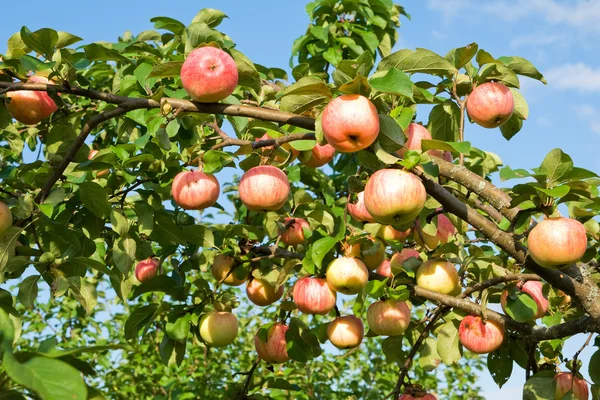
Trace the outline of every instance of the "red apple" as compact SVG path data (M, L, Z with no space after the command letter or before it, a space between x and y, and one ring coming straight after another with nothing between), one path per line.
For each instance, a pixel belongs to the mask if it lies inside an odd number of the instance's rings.
M287 351L287 342L285 336L285 334L289 327L280 323L276 323L269 328L268 334L266 342L262 341L256 334L254 340L256 350L261 359L272 364L283 363L289 360L289 357Z
M222 50L209 46L196 49L189 53L184 62L180 74L183 87L190 97L196 101L204 103L218 102L232 94L238 83L238 71L236 63L230 55Z
M234 258L228 255L218 254L214 259L213 263L211 267L211 273L214 278L218 281L231 286L239 286L245 282L248 278L246 277L241 279L236 276L235 271L230 273L231 270L236 267L236 262Z
M555 400L562 400L568 392L571 396L570 399L577 400L588 400L589 396L589 390L588 385L585 380L578 377L569 372L558 372L555 376L556 383Z
M353 315L348 315L346 316L338 317L329 323L327 327L327 335L331 343L339 349L349 349L358 347L364 338L364 326L362 320Z
M579 221L569 218L560 217L545 219L538 223L530 232L528 236L528 240L529 254L536 263L544 267L553 268L578 262L583 256L587 248L587 242L586 229Z
M303 277L296 282L293 289L293 300L298 309L302 312L308 314L326 315L333 309L336 303L336 292L331 289L327 283L326 279L320 278Z
M209 175L199 171L183 171L176 175L173 181L171 190L173 198L178 205L187 210L202 210L215 204L220 194L220 185L214 175Z
M401 395L398 400L437 400L436 396L431 394L415 395L409 394L405 394Z
M96 173L96 177L100 178L101 177L106 176L109 174L109 170L107 169L103 169L105 170L101 170ZM88 160L90 160L94 158L98 153L99 151L95 149L92 149L89 154L88 156Z
M417 285L425 289L445 294L451 294L455 292L456 288L460 286L458 273L454 265L448 261L437 259L430 259L419 266L416 275L416 281Z
M385 246L381 240L377 238L374 239L370 238L369 239L374 245L357 243L350 245L345 243L344 254L345 257L352 257L361 259L365 265L370 270L374 270L385 260Z
M332 161L335 155L335 148L329 144L321 145L318 142L313 148L310 153L310 157L306 161L302 161L303 157L301 159L302 163L306 166L314 168L318 168Z
M371 101L362 95L354 94L347 94L338 97L327 104L323 112L321 122L324 136L327 141L332 147L341 152L355 152L367 148L376 140L379 133L379 119L377 109Z
M383 169L374 173L370 178L365 187L364 203L368 211L376 221L382 224L402 224L410 221L417 217L423 208L427 197L425 188L419 179L414 175L408 172L397 169Z
M388 299L388 300L381 300L371 304L368 308L367 313L367 320L371 331L382 336L395 336L403 334L411 321L410 310L406 303L402 301Z
M34 125L47 118L58 109L57 105L45 91L34 91L25 90L9 92L5 95L10 98L10 102L6 105L8 110L12 117L23 124ZM33 76L28 79L28 83L39 83L54 84L45 77L37 76Z
M466 106L467 112L471 120L485 128L495 128L505 123L512 116L514 109L514 101L512 93L508 87L501 83L497 82L489 82L477 86L471 93L468 98Z
M290 187L288 179L284 172L273 166L264 165L255 167L245 172L240 181L238 189L241 201L251 211L277 211L287 202L290 191Z
M269 305L279 300L283 295L284 287L282 286L276 291L274 286L261 279L254 278L249 280L246 286L246 293L249 300L256 305L264 307Z
M153 278L157 275L159 267L159 260L154 258L150 257L148 259L138 262L135 268L135 275L139 282L145 282Z
M390 260L384 260L380 265L375 272L381 275L389 278L393 278L393 270L402 268L403 267L402 263L412 257L420 260L420 253L414 249L408 248L403 248L401 252L393 254Z
M405 231L401 231L397 230L390 225L382 225L377 234L378 237L386 241L397 241L401 242L405 241L410 234L411 230L410 228Z
M459 340L462 345L473 353L480 354L490 353L500 348L504 340L504 327L496 322L489 320L484 324L481 317L469 315L462 320L459 327Z
M281 235L281 241L285 244L294 246L305 243L305 238L304 229L310 230L310 226L307 221L301 218L285 218L285 227L283 232Z
M205 313L200 320L199 327L200 336L204 342L210 346L217 347L223 347L229 345L235 340L239 328L237 318L231 312L217 311L210 311Z
M327 269L326 276L328 285L334 290L340 293L349 295L359 293L367 283L369 272L363 261L357 258L345 257L341 257L331 262Z
M12 226L13 220L12 214L9 207L4 203L0 202L0 235L2 234Z
M399 156L403 157L407 150L421 151L421 140L431 140L432 137L429 131L423 126L419 124L415 123L410 123L404 133L407 139L403 147L395 153Z
M535 302L537 306L537 312L534 316L534 320L543 317L546 313L549 307L549 303L546 297L544 297L543 290L543 286L542 282L536 281L528 281L524 283L520 282L516 284L517 288L524 293L532 297ZM503 310L506 311L506 304L508 296L508 290L506 289L502 291L501 300L501 305Z
M281 147L292 154L291 160L289 161L292 161L297 158L300 153L298 150L293 149L289 143L284 143L284 144L279 147ZM286 161L286 158L282 157L283 156L276 155L274 159L277 163L282 163ZM269 133L265 133L262 137L255 139L255 141L271 139L273 139L272 137L267 134ZM264 150L262 151L272 149L275 147L273 146L267 146L262 148Z
M368 222L375 222L375 219L371 215L366 208L364 201L364 191L357 194L357 203L348 203L347 208L348 212L356 221L365 223Z
M435 236L425 233L420 227L420 223L417 219L416 223L417 229L414 231L413 236L414 240L421 246L423 246L423 239L426 246L430 249L434 249L441 244L447 244L452 235L456 234L456 229L448 217L442 214L438 214L435 218L437 218L437 231Z

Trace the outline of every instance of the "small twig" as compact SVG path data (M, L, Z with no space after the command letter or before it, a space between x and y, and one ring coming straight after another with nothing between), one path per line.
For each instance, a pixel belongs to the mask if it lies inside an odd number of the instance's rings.
M595 333L590 333L588 336L587 340L585 342L581 347L575 354L573 357L572 361L573 365L573 375L577 375L578 366L577 364L578 358L583 350L589 345L594 334Z
M253 375L261 360L261 359L262 358L258 357L257 358L250 370L246 373L242 373L247 376L244 385L241 392L239 394L237 398L239 400L245 400L247 397L247 393L249 389L250 383Z
M13 198L18 199L19 197L19 196L12 192L10 192L4 189L0 188L0 193L3 193Z

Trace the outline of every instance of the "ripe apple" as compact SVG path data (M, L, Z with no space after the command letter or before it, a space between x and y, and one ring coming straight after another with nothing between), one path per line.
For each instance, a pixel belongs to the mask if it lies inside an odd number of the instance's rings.
M331 262L327 269L326 276L327 282L330 287L337 292L349 295L359 293L367 283L369 272L363 261L357 258L345 257L341 257Z
M236 262L234 258L228 255L220 254L214 258L213 263L211 267L211 273L214 278L218 281L231 286L239 286L245 282L249 278L245 277L241 279L236 276L235 271L229 272L236 267Z
M478 86L472 91L467 100L466 108L470 119L479 125L485 128L495 128L505 123L512 116L514 109L514 101L512 93L504 84L497 82L489 82Z
M239 329L237 318L232 313L223 311L210 311L205 313L200 320L199 329L200 335L203 341L210 346L217 347L223 347L232 343L236 337Z
M451 236L452 236L456 233L456 229L448 217L442 214L436 215L437 221L437 231L435 236L425 233L420 227L420 222L416 221L417 228L413 234L414 240L421 246L423 246L423 239L426 246L430 249L434 249L441 244L447 244Z
M12 226L13 220L12 214L9 207L4 203L0 202L0 235L2 234Z
M202 210L215 204L220 194L220 185L214 175L209 175L199 171L183 171L176 175L173 181L171 190L173 198L178 205L187 210Z
M236 63L230 55L222 50L209 46L196 49L189 53L184 62L180 74L183 87L190 97L196 101L204 103L218 102L232 94L238 83L238 71Z
M378 335L385 336L396 336L404 333L410 322L411 317L409 308L405 302L389 299L387 300L381 300L371 304L368 308L367 313L367 319L370 329Z
M57 105L45 91L34 91L25 90L9 92L5 95L10 98L10 102L6 105L8 110L12 117L23 124L34 125L47 118L58 109ZM28 79L28 83L39 83L54 84L45 77L37 76L33 76Z
M401 231L397 230L390 225L382 225L377 234L378 237L386 241L397 241L401 242L405 241L408 236L412 233L410 228L405 231Z
M448 261L437 259L430 259L419 266L416 275L416 281L417 285L425 289L445 294L450 294L456 291L456 288L460 286L458 273L454 265Z
M369 244L362 244L362 250L361 247L361 243L356 243L352 245L345 244L344 253L344 257L352 257L361 259L365 265L370 270L374 270L385 260L385 246L381 240L377 238L368 238L374 245L370 246Z
M397 169L383 169L374 173L370 178L366 185L364 193L364 202L367 210L376 221L382 224L402 224L410 221L417 217L423 208L427 197L425 188L419 179L414 175L408 172Z
M285 334L289 327L280 323L276 323L269 329L266 342L262 341L256 334L254 340L256 350L261 359L262 359L268 363L273 364L283 363L289 360L289 357L287 351L287 342L285 336Z
M253 278L247 282L246 289L246 293L249 300L256 305L264 307L269 305L279 300L282 296L285 288L281 285L277 291L275 291L275 287L264 280L256 278Z
M138 262L135 268L135 275L139 282L145 282L153 278L157 275L159 267L159 260L154 258L150 257L148 259Z
M393 271L399 269L403 267L402 263L412 257L420 260L420 253L414 249L408 248L403 248L401 252L397 252L393 254L390 260L384 260L380 265L375 272L381 275L389 278L393 278Z
M503 343L505 334L503 326L493 321L489 320L484 324L481 317L469 315L462 320L459 327L459 340L462 345L473 353L480 354L490 353L498 349Z
M546 313L549 307L549 303L546 297L544 297L543 290L543 286L542 282L536 281L528 281L524 283L520 282L516 284L516 285L519 290L533 298L537 306L537 312L534 316L534 320L543 317ZM506 311L506 304L509 294L507 289L502 291L501 300L501 305L503 310Z
M331 343L339 349L349 349L358 347L364 338L364 326L362 320L353 315L348 315L346 316L338 317L329 323L327 327L327 335Z
M399 156L403 157L407 150L413 150L418 151L422 150L421 143L422 140L431 140L432 136L425 126L415 123L410 123L404 133L407 139L403 147L395 153Z
M306 220L301 218L285 218L285 227L283 232L281 235L281 241L287 245L295 246L301 244L305 243L305 238L304 229L310 230L310 226Z
M332 161L335 155L335 148L329 144L321 145L318 142L313 148L310 153L310 158L303 161L304 157L302 155L300 159L304 165L310 167L314 168L318 168Z
M96 177L99 178L105 176L106 176L109 174L109 170L107 169L103 170L101 170L96 173ZM95 149L92 149L89 154L88 156L88 160L92 160L98 153L99 151Z
M302 312L308 314L326 315L333 309L336 303L336 292L332 290L325 279L321 278L303 277L296 282L293 289L293 300L298 309Z
M348 212L356 221L365 223L368 222L375 222L375 219L371 215L366 208L364 200L364 191L357 194L357 203L348 203L347 208Z
M401 395L398 400L437 400L436 396L431 394L415 395L406 393L406 394Z
M289 161L292 161L297 158L300 153L298 150L293 149L289 143L284 143L284 144L279 147L281 147L292 154L291 160ZM286 158L283 157L279 155L276 155L274 159L277 163L282 163L286 161ZM267 134L269 133L265 133L262 137L255 139L255 141L271 139L273 139L272 137ZM267 146L262 148L264 150L262 151L272 149L275 147L273 146Z
M569 218L559 217L545 219L538 223L530 232L528 236L528 242L529 254L535 262L541 266L549 268L553 268L578 262L583 256L587 248L587 242L586 229L579 221Z
M577 400L588 400L589 396L589 391L588 386L585 380L578 377L569 372L558 372L555 376L556 385L555 396L555 400L562 400L569 391L571 395L570 399Z
M347 94L338 97L327 104L323 112L321 122L324 136L327 141L332 147L341 152L355 152L367 148L376 140L379 133L379 119L377 109L371 101L362 95L354 94Z
M245 172L240 181L238 189L241 201L251 211L277 211L287 202L290 191L290 187L288 179L284 172L273 166L265 165L254 167Z

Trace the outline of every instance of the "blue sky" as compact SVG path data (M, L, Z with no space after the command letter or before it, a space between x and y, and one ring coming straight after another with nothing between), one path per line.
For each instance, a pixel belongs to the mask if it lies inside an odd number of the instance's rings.
M467 125L466 138L476 147L494 152L513 168L535 168L552 148L559 147L574 158L576 165L596 172L600 172L600 159L597 155L600 142L600 62L597 43L600 38L600 0L519 0L513 1L491 0L427 0L402 3L412 16L412 21L404 20L400 32L401 38L395 49L421 47L428 48L443 55L451 48L463 46L475 41L494 56L518 55L531 60L547 78L548 86L526 78L521 79L523 93L529 104L530 116L522 131L508 143L497 130L486 130L473 125ZM99 1L57 0L49 7L47 1L29 0L25 11L22 4L14 1L3 3L4 18L0 27L0 52L5 52L6 40L24 25L32 30L49 27L81 36L88 43L96 41L113 41L129 29L135 34L152 27L149 19L155 16L168 16L189 23L201 7L219 8L230 17L219 28L233 38L239 49L256 62L268 66L287 68L292 41L305 31L308 21L304 9L306 2L298 0L233 1L227 0L162 2L110 0ZM489 400L520 398L524 373L516 372L502 391L498 391L489 374L484 373L480 380ZM582 336L569 341L566 353L570 358L582 342ZM424 109L417 119L426 121L428 111ZM593 350L588 348L584 353L586 362Z

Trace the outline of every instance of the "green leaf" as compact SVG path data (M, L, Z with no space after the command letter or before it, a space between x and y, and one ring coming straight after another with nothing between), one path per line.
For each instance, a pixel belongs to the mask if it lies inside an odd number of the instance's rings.
M513 56L504 56L497 59L505 64L504 65L516 73L516 74L526 76L540 81L545 84L548 84L544 77L535 67L531 62L521 57Z
M84 182L79 185L79 196L85 207L98 217L103 219L109 216L111 212L111 207L108 200L108 196L106 190L98 184L94 182Z
M200 225L191 225L183 228L182 232L187 239L187 241L193 244L206 248L215 247L213 231L207 227Z
M24 279L19 285L18 298L22 305L31 310L34 308L36 299L38 294L38 287L37 283L41 276L39 275L33 275Z
M190 324L191 314L187 313L182 316L178 317L174 322L167 322L166 327L166 332L169 337L174 340L181 342L185 342L188 333L190 329Z
M469 155L471 151L471 146L470 142L446 142L438 140L422 140L421 147L423 152L434 149L440 150L449 151L456 154L460 154Z
M429 121L427 128L431 133L433 139L450 142L459 142L460 109L452 100L447 100L442 104L436 105L431 111L429 115Z
M159 308L159 304L148 304L150 305L143 306L136 309L130 314L125 323L124 330L125 338L128 340L135 338L140 330L148 323L152 321L152 317Z
M113 231L114 231L121 236L125 236L129 230L129 223L128 219L119 212L114 209L112 209L110 214L110 218Z
M70 46L71 45L80 41L84 39L66 32L59 31L57 32L58 36L58 39L55 45L56 48L59 49Z
M254 63L241 52L235 49L231 49L231 54L233 58L236 63L238 70L238 84L244 86L252 88L258 92L260 89L260 77L258 72Z
M86 315L90 316L92 312L97 303L97 297L96 286L85 279L78 276L74 276L72 277L68 277L67 279L71 293L76 300L83 306L86 311Z
M329 36L329 29L328 27L318 26L311 26L309 29L310 33L318 39L326 43L328 42Z
M131 63L129 59L119 53L119 52L97 43L87 44L83 49L84 49L87 60L92 61L122 61L127 63Z
M451 320L444 324L438 334L437 349L439 355L443 362L448 365L458 361L462 356L462 348L460 345L458 334L458 328L459 322L455 320Z
M515 170L512 169L508 166L504 166L500 171L500 177L502 181L512 179L517 179L530 177L531 175L529 172L523 169L519 169Z
M4 280L4 270L7 265L9 261L15 254L15 248L18 241L19 236L23 229L15 226L10 226L0 237L0 281Z
M211 28L205 23L196 22L187 27L187 35L185 45L185 52L188 53L201 46L207 44L216 43L220 46L222 46L224 42L222 34L218 31Z
M291 359L300 362L305 363L313 358L318 356L322 353L322 349L320 348L318 339L314 333L310 331L307 325L298 318L294 317L290 319L289 328L285 334L287 345L287 353Z
M153 278L143 283L134 290L132 297L134 299L140 296L145 293L154 292L159 292L166 293L174 297L178 297L181 292L182 288L177 283L174 279L166 275L158 275Z
M406 97L414 101L413 96L412 82L406 73L396 68L390 68L384 76L375 77L369 80L370 86L374 89L381 92L394 94Z
M185 33L185 25L179 21L171 18L160 16L162 17L156 17L149 20L154 23L154 29L163 29L168 30L172 32L176 35L181 36Z
M332 98L331 93L327 85L319 78L313 76L302 78L297 82L278 93L278 97L281 98L281 110L299 114L325 102Z
M597 350L591 357L589 361L588 370L591 379L595 384L599 384L600 382L600 350Z
M315 242L311 247L312 259L317 268L321 269L322 265L322 261L329 251L337 244L338 240L333 237L323 237Z
M408 73L421 73L451 77L457 72L457 68L447 60L435 53L427 49L417 48L415 51L408 49L397 51L382 59L377 68L378 71L386 71L392 68L396 68Z
M427 337L423 343L419 353L418 363L420 367L427 371L431 371L435 369L440 364L441 360L437 350L437 341L431 337Z
M512 93L514 101L514 110L513 115L523 120L527 120L529 113L529 108L527 103L523 95L517 89L513 88L509 88Z
M210 8L204 8L193 18L192 22L199 22L206 23L209 27L214 28L220 24L224 18L228 18L228 16L222 12L222 11Z
M405 144L405 137L401 128L394 118L384 114L379 114L379 119L380 129L378 138L378 142L385 151L392 153L400 149Z
M59 37L57 32L52 29L46 28L41 29L34 32L31 32L27 27L23 26L21 29L20 33L22 41L31 49L38 53L44 55L47 59L51 59L55 49L55 47Z
M493 63L498 63L501 61L496 60L491 54L486 51L482 49L479 49L476 56L476 60L477 64L481 67L486 64Z
M115 266L120 270L123 275L127 276L132 265L135 260L136 249L137 245L134 239L129 237L123 237L115 245L112 250L113 256L112 256Z
M545 174L547 178L547 187L551 187L555 182L560 182L563 177L569 174L573 167L573 162L570 156L565 153L560 149L556 148L549 152L541 164L538 172Z
M401 159L397 157L384 150L381 146L379 142L376 142L374 146L374 150L375 154L381 162L382 162L387 165L390 165L398 163Z
M172 339L166 334L163 337L163 338L159 347L159 351L161 359L164 365L168 366L173 365L179 366L183 361L185 356L186 346L186 342L179 342Z
M449 51L445 57L456 69L460 69L466 65L467 63L471 61L478 51L478 44L474 42L464 47L454 49Z
M532 320L537 311L537 305L531 296L528 295L513 287L510 291L504 308L507 314L517 322L524 322Z
M149 78L160 77L160 78L165 77L180 77L180 72L184 61L170 61L154 66L152 70L148 76Z
M500 349L488 354L487 363L490 374L500 388L506 383L512 374L513 366L513 361L509 349L506 347L501 347Z
M555 376L555 372L550 370L546 370L537 373L527 380L523 389L523 400L538 400L553 399L555 398L556 382L554 378Z

